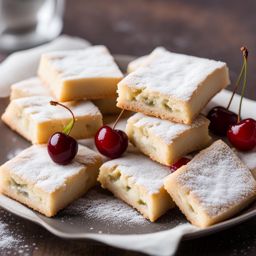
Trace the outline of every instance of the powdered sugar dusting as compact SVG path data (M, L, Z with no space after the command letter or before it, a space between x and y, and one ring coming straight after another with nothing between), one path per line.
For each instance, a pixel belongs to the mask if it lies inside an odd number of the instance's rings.
M202 208L211 216L215 216L224 212L234 205L239 205L242 201L255 196L256 194L256 183L248 168L243 164L229 147L223 142L220 140L211 145L210 147L202 151L189 162L186 167L187 167L186 171L178 174L177 179L178 183L187 188L192 195L198 199Z
M148 56L142 56L138 58L137 58L129 63L127 68L127 72L130 73L134 71L140 67L142 67L146 62L148 58Z
M15 90L19 93L19 97L40 96L38 95L45 96L49 96L50 94L50 93L45 86L44 86L42 81L37 77L33 77L28 79L27 79L14 84L13 84L11 88L12 92Z
M74 202L74 203L60 213L64 221L69 215L73 216L74 215L81 217L79 218L93 219L94 221L101 220L106 223L110 222L120 224L144 224L149 222L142 217L137 211L121 201L109 194L104 193L100 190L94 189L91 190L83 197Z
M73 79L95 77L113 77L122 78L123 76L113 58L106 47L101 45L97 46L89 47L83 50L79 50L58 52L53 52L45 54L45 57L47 57L56 71L59 72L59 76L64 80Z
M19 154L22 150L21 148L17 148L12 150L7 154L6 158L9 160L13 158Z
M127 69L128 73L130 73L145 65L150 61L150 56L151 58L152 54L148 55L147 55L139 57L129 63ZM164 52L167 50L163 47L158 47L153 51L155 52L153 53L161 51Z
M224 62L217 61L185 55L170 52L161 48L157 49L150 54L146 65L143 65L131 73L120 82L118 86L126 85L132 88L142 89L146 92L150 93L151 92L167 95L183 100L189 100L195 91L208 76L213 72L226 66Z
M153 134L161 139L166 143L168 144L172 143L173 139L177 138L180 134L184 133L184 132L193 128L199 127L209 122L205 117L201 115L195 119L191 125L183 124L176 123L169 121L147 116L141 113L137 113L128 119L128 123L134 123L134 126L139 128L143 128L144 127L149 133Z
M15 174L23 180L40 188L45 191L50 193L65 185L68 178L79 173L86 165L93 165L99 160L100 156L93 151L83 146L79 145L78 153L75 159L69 164L64 166L56 164L51 160L48 154L47 149L45 145L33 145L19 154L19 155L8 162L3 166L9 169L11 174Z
M7 224L6 224L2 222L0 222L0 248L2 249L10 248L18 241L11 235L13 234L8 233L8 228Z
M54 106L50 105L51 98L46 96L34 96L30 97L26 97L14 100L9 103L22 109L24 115L29 115L34 119L39 122L54 120L70 119L71 117L69 112L62 107ZM83 100L83 101L72 102L64 103L66 105L71 109L76 117L90 116L101 115L100 111L98 109L92 102Z
M104 164L105 167L110 168L116 166L123 173L133 179L135 183L144 187L148 192L150 194L158 193L163 186L163 182L165 177L171 173L169 167L164 166L157 163L144 156L132 154L130 153L121 158L109 161Z
M31 255L32 251L39 250L35 241L39 238L42 238L41 233L40 235L36 234L32 234L28 237L28 233L24 234L24 230L29 230L14 214L8 212L3 209L0 209L0 252L1 256L8 255ZM25 243L29 240L29 244Z

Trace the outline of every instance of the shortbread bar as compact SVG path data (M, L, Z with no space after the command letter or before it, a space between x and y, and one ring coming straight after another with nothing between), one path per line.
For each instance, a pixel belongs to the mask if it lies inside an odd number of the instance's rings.
M251 172L255 179L256 179L256 146L254 149L248 152L246 152L238 151L234 149L235 152L242 161L251 171Z
M117 97L113 97L115 98L109 98L103 99L93 100L93 102L99 109L103 115L107 115L116 114L120 113L121 109L116 106L116 103Z
M166 165L171 165L185 155L194 151L199 150L209 145L211 139L208 132L209 120L200 114L191 125L176 123L169 121L147 116L141 113L137 113L127 120L126 132L130 141L143 153L159 163Z
M163 185L164 178L170 174L170 170L169 168L156 163L141 155L137 155L130 153L121 158L109 161L103 164L100 169L98 180L103 188L110 190L114 195L133 207L143 214L143 216L153 222L166 212L166 211L175 206L171 198L164 188Z
M11 94L10 98L11 100L25 97L36 96L50 96L50 92L43 83L38 77L33 77L31 78L30 78L14 84L11 87Z
M108 50L105 46L94 46L81 50L58 52L51 52L42 55L39 67L38 74L43 81L47 84L55 97L59 101L70 101L80 99L98 99L115 97L117 88L117 83L124 77Z
M203 108L214 95L230 83L227 65L223 62L173 53L161 48L153 51L150 55L146 65L144 65L128 75L118 85L118 95L117 106L121 108L137 112L141 112L145 114L180 123L191 124Z
M34 78L27 79L23 81L16 83L11 86L11 100L24 97L37 96L51 96L49 89L48 89L38 77L32 77ZM116 106L116 102L117 96L116 96L112 98L101 99L95 100L92 102L98 107L102 114L116 114L120 113L121 109Z
M101 156L88 148L79 145L78 153L74 160L69 164L64 166L56 164L51 160L48 154L46 145L33 145L0 167L0 189L2 193L12 198L49 217L56 215L58 211L62 209L79 197L85 193L96 184L100 166L102 162Z
M183 166L165 179L165 187L177 205L186 216L189 221L193 224L200 227L206 227L224 220L236 214L244 208L256 198L256 183L250 171L240 160L230 148L223 141L219 140L206 149L202 151L191 160L187 165Z
M2 119L8 126L34 144L42 144L47 142L50 136L57 131L62 131L65 125L69 123L71 119L70 113L62 107L49 105L51 98L46 96L34 96L32 97L28 97L17 99L11 101L2 117ZM102 125L102 115L96 106L92 103L88 101L80 101L76 102L71 102L65 103L73 112L76 118L76 121L70 135L77 139L81 139L93 137L97 131Z

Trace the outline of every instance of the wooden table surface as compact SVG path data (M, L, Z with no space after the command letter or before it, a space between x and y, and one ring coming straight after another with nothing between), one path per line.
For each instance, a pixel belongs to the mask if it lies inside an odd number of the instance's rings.
M151 51L154 47L162 45L169 49L174 51L222 60L227 62L230 68L232 81L234 81L240 69L241 63L241 56L239 51L240 45L246 45L250 51L248 88L245 95L252 99L256 99L256 35L255 31L256 23L256 0L241 1L237 0L217 0L213 1L207 0L174 1L162 0L81 0L72 1L67 0L64 22L64 33L83 37L95 44L103 44L108 46L113 53L120 54L143 55ZM52 256L65 255L129 255L133 256L142 254L112 248L98 243L87 241L73 241L61 239L56 237L37 225L10 214L0 208L0 220L6 223L7 227L19 241L16 247L0 250L0 255L47 255ZM225 231L203 238L187 241L182 241L176 255L226 255L230 256L247 255L251 256L256 255L256 218L240 225Z

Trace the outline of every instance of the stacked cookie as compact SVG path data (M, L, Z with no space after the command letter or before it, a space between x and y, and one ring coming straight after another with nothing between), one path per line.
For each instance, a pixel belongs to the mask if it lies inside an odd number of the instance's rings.
M0 167L0 188L3 193L15 199L48 216L53 216L60 210L80 196L84 194L87 190L96 185L100 165L102 164L102 157L97 153L84 146L79 145L77 154L73 162L65 166L55 164L49 157L46 144L51 136L56 132L61 132L66 125L70 123L70 113L62 108L50 105L51 100L59 101L71 109L76 119L74 126L70 134L74 139L84 139L93 137L103 123L102 116L97 104L103 113L113 114L120 111L115 105L117 84L123 77L122 73L109 52L105 46L94 46L81 50L46 53L42 55L38 71L38 77L31 78L12 85L10 102L1 119L12 129L34 144L36 144L27 149Z
M128 67L128 71L134 70L118 84L118 101L117 105L122 108L134 111L139 112L128 120L126 130L130 140L140 151L147 155L152 159L162 164L170 166L182 157L191 152L205 148L210 143L211 139L208 133L209 120L200 114L201 111L211 98L218 92L229 84L229 77L227 65L222 62L179 54L169 52L163 48L156 48L146 59L145 57L135 60L135 65L132 61Z
M38 69L38 77L31 78L12 85L11 92L11 101L1 119L14 130L33 143L41 144L47 142L49 138L54 132L61 131L64 126L70 121L70 116L68 112L63 109L52 106L48 103L52 99L62 102L69 107L74 113L76 117L76 122L71 134L75 139L83 139L92 137L102 125L102 116L101 112L111 114L117 113L118 109L115 105L116 97L116 84L123 78L123 74L119 69L113 58L105 46L93 46L83 50L79 50L59 52L52 52L43 54ZM100 106L101 113L97 106Z
M112 191L115 195L134 207L150 220L154 221L174 205L173 201L193 224L201 227L205 227L226 219L242 209L254 199L256 194L256 183L250 171L224 142L220 141L215 142L209 147L211 140L208 131L209 122L200 112L213 96L229 84L228 68L224 62L217 61L173 53L161 48L157 48L148 56L144 56L130 63L128 67L128 74L118 85L118 93L117 106L124 109L138 112L128 119L126 129L130 142L147 157L136 154L129 154L119 159L106 162L100 169L99 180L103 187ZM187 154L205 148L188 163L173 173L170 166Z

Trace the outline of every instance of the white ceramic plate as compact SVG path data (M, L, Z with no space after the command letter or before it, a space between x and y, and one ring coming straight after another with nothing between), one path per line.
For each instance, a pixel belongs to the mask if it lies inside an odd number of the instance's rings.
M19 203L2 195L0 197L0 206L13 213L19 216L40 224L52 233L60 237L67 238L88 238L103 242L118 247L138 250L125 245L124 241L127 241L135 234L142 238L144 234L152 234L156 232L170 231L183 223L187 223L187 221L178 209L171 210L155 223L150 223L149 221L145 221L141 224L131 221L128 225L126 221L116 220L110 221L105 218L102 219L89 216L85 218L83 213L69 211L70 207L75 208L77 204L82 203L78 200L69 207L60 212L55 218L48 218L38 213L33 211ZM228 220L205 229L188 228L179 235L186 239L191 239L197 237L204 236L230 227L256 216L256 202L238 215ZM23 149L29 146L29 143L21 137L9 129L0 121L0 139L1 143L0 156L0 164L11 158ZM230 92L224 90L216 96L208 105L204 111L206 111L214 105L226 105L230 96ZM245 99L243 105L243 116L256 118L256 114L254 110L256 109L256 103L252 101ZM131 61L132 57L120 55L122 56L115 56L121 68L125 70L128 62ZM113 198L109 193L99 188L95 188L89 193L97 193L98 197L108 197L110 202ZM8 99L0 99L0 113L2 113L8 103ZM235 96L232 109L236 110L238 103L239 97ZM137 249L146 252L153 252L142 249Z

